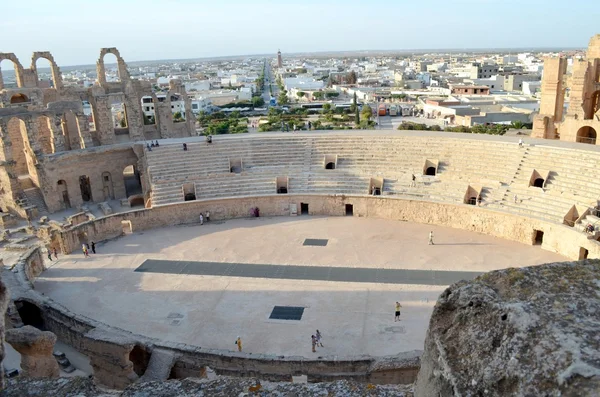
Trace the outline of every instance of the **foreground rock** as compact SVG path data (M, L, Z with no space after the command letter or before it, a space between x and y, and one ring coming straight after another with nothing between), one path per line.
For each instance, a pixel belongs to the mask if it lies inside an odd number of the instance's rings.
M5 350L4 345L5 337L4 339L5 331L5 314L8 304L9 298L9 294L7 288L0 278L0 362L2 362L5 356ZM3 367L0 366L0 391L4 386L4 372Z
M448 288L439 298L431 318L414 396L598 396L600 392L600 259L586 262L558 263L519 269L509 269L488 273L470 282L460 282Z
M11 379L3 396L12 397L55 396L53 397L72 396L101 397L167 397L234 396L292 396L301 397L324 396L332 397L351 396L377 396L412 397L411 386L385 386L364 384L342 381L328 383L304 384L260 382L256 379L228 378L222 377L216 380L187 379L159 382L137 383L129 386L123 391L109 391L100 389L88 378L64 378L53 380L41 380Z
M60 372L58 364L52 353L57 339L56 335L48 331L43 331L31 326L27 325L20 328L7 330L5 334L6 340L13 348L21 354L21 360L22 376L35 378L50 377L58 377Z

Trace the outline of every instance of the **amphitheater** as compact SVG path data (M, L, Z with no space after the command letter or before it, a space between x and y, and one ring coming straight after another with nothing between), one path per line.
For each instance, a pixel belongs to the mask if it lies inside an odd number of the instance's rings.
M4 98L13 98L20 90L41 102L12 103L0 109L3 160L0 171L2 186L3 258L12 271L2 275L11 290L12 310L23 322L52 331L60 341L88 357L95 379L105 386L123 388L137 379L160 380L206 375L209 368L218 375L255 376L271 380L289 380L291 376L306 375L309 382L344 379L375 383L414 383L429 319L437 297L449 284L493 270L567 260L600 258L599 183L600 150L597 145L557 139L527 138L521 147L517 137L414 131L361 131L246 134L213 137L212 144L192 135L189 126L171 131L169 113L157 118L167 124L152 128L132 121L127 132L103 126L100 104L110 104L110 97L127 95L131 110L126 117L140 117L138 85L123 73L121 86L101 80L93 89L75 94L71 89L24 87L0 90ZM36 145L41 134L62 142L74 131L71 117L58 114L66 109L77 116L77 101L86 96L93 104L96 131L90 129L87 119L79 117L77 146ZM51 110L64 119L46 132L36 120ZM319 328L324 334L324 347L312 353L309 336ZM82 244L96 242L97 253L86 259L81 252ZM394 302L403 303L401 322L393 321ZM59 250L59 261L45 260L47 248ZM160 140L160 147L149 150L141 137ZM300 318L276 317L276 305L286 313ZM233 342L239 335L245 343L240 353ZM200 226L199 215L209 213L211 219ZM428 232L434 231L436 245L428 245ZM172 90L181 90L181 84L174 80ZM65 98L60 107L52 100Z

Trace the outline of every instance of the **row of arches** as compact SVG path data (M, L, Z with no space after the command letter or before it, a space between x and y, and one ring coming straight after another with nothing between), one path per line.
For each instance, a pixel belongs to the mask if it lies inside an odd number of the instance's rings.
M34 52L31 61L31 65L29 69L24 68L17 57L14 53L0 53L0 90L6 86L13 85L19 88L52 88L61 89L63 84L60 70L51 53L47 51L41 52ZM102 48L97 63L98 82L102 85L108 82L121 82L129 79L129 73L127 70L126 65L119 52L116 48ZM106 56L115 60L110 62L116 67L106 68ZM3 61L12 62L12 72L6 65ZM3 76L2 72L2 66L6 68Z
M19 88L32 88L36 87L41 88L62 88L62 79L60 70L53 57L49 52L34 52L32 56L31 65L29 69L25 69L21 64L15 54L11 53L0 53L0 89L9 85L13 85ZM12 63L12 72L6 67L7 63ZM2 74L2 68L4 64L5 70Z
M73 202L71 198L71 194L79 194L82 202L86 203L96 201L106 201L116 199L115 190L115 186L113 182L113 177L110 172L106 171L101 173L101 184L102 182L101 196L97 197L94 195L94 191L91 179L89 175L80 175L77 180L79 189L76 188L70 191L67 182L63 179L57 181L56 187L61 205L62 209L66 209L71 208ZM142 189L140 173L134 165L129 165L124 168L122 173L125 195L128 198L132 196L142 194Z

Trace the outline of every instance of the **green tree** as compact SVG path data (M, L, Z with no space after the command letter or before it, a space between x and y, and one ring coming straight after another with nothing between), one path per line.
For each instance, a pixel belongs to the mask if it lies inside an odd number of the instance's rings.
M252 103L253 107L259 107L264 106L265 102L263 98L261 96L257 96L252 98Z
M173 115L173 121L175 122L179 122L184 121L183 117L181 112L175 112Z
M372 116L372 111L371 107L367 104L365 103L361 112L361 116L363 120L369 121Z
M120 119L119 124L121 128L126 128L127 126L126 120L124 116Z
M324 95L325 94L321 91L315 91L317 92L313 92L313 98L316 99L323 99Z
M297 94L298 97L301 98L305 96L306 94L306 93L302 91L298 91Z
M277 100L278 105L280 105L280 106L288 103L289 101L288 97L287 96L284 92L281 92L278 97Z
M523 122L519 121L513 121L510 126L511 128L516 129L523 129L525 126Z
M332 111L332 107L331 104L327 103L326 103L324 104L323 105L323 112L324 114L329 113Z

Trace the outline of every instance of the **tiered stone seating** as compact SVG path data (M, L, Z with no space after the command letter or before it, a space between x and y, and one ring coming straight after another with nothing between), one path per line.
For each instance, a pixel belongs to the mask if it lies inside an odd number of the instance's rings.
M600 186L595 180L597 173L594 168L600 166L600 153L568 149L555 148L546 146L530 146L525 149L523 159L517 170L500 203L492 205L498 208L512 212L541 218L561 223L564 217L573 205L588 207L594 205L600 194ZM550 175L543 188L528 186L532 174L533 170L550 170ZM517 195L517 203L513 202L515 194Z
M146 153L152 188L153 206L184 201L182 185L191 183L195 185L197 199L275 195L277 177L289 177L288 193L307 194L335 194L368 195L370 178L383 178L384 184L383 195L456 203L463 203L468 186L482 189L483 207L531 216L562 223L563 218L573 205L590 206L600 197L600 185L596 180L597 170L600 165L600 152L582 149L569 149L544 145L530 145L520 149L515 142L498 139L483 139L460 137L386 135L373 133L362 136L353 134L342 135L328 134L273 136L254 135L216 139L209 145L203 142L188 142L188 151L184 152L180 144L166 145ZM544 189L528 186L533 168L539 171L551 170ZM437 176L422 176L426 159L439 163ZM230 173L229 160L243 160L242 173ZM325 169L325 156L337 156L336 169ZM416 186L411 186L411 174L417 175ZM513 201L516 193L518 202Z

